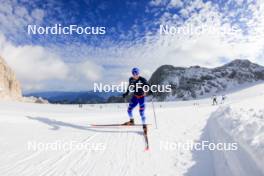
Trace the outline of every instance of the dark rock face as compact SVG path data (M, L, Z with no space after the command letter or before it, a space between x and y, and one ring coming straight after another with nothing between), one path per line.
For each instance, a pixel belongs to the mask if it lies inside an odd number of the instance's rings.
M164 65L160 67L154 72L149 80L150 84L161 85L166 85L170 84L172 88L172 92L168 93L154 93L154 97L159 101L170 100L184 100L195 99L200 97L209 96L213 94L218 94L224 91L237 86L244 84L254 83L258 81L264 80L264 67L257 64L252 63L247 60L235 60L231 62L220 67L215 68L211 69L197 66L193 66L188 68L182 67L176 67L169 65Z

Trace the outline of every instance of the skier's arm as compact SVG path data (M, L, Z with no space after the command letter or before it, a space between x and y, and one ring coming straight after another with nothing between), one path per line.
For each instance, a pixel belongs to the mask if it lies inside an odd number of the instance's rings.
M154 92L151 91L151 86L145 78L142 78L143 87L145 85L149 87L149 92L148 90L147 94L150 95Z
M123 99L124 98L129 94L129 87L131 84L131 79L129 79L129 84L126 91L123 95Z

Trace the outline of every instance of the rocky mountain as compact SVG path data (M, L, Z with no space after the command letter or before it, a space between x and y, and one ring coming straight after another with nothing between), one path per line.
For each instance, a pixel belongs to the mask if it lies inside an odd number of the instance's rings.
M216 95L228 90L234 89L239 86L244 85L256 83L258 81L264 81L264 67L257 64L253 63L248 60L235 60L231 62L220 67L209 69L211 68L205 68L198 66L193 66L188 68L184 67L175 67L171 65L164 65L160 67L154 72L149 80L150 84L159 85L165 85L170 84L172 87L172 92L168 93L154 93L154 97L159 101L170 100L186 100L199 98L216 94Z
M20 85L20 84L16 78L15 74L11 69L6 63L3 58L0 57L0 100L7 99L17 100L21 100L22 96Z

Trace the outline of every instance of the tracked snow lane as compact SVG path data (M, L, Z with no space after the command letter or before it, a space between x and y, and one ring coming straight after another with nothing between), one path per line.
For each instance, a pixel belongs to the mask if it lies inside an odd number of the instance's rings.
M149 126L149 133L150 151L144 151L144 140L141 126L135 127L127 127L117 128L113 127L93 128L88 124L95 123L119 123L124 122L127 118L125 112L125 105L107 105L102 108L96 107L101 105L96 105L92 107L88 105L80 109L76 106L44 105L8 103L13 106L8 106L4 111L0 110L1 121L0 128L1 138L0 175L90 175L125 175L129 176L134 175L183 175L193 164L191 151L165 150L162 145L165 141L170 143L198 140L207 118L214 107L205 107L199 108L190 104L189 106L181 105L177 106L172 103L166 104L157 109L159 128L155 130L154 125ZM85 150L72 150L68 151L60 150L34 151L28 150L28 142L34 142L43 144L59 142L62 143L69 143L74 141L76 143L94 145L100 144L104 146L104 150L97 151L93 150L89 151ZM148 123L154 124L152 117L152 113L149 108L146 114L148 118ZM140 124L140 119L135 111L135 121Z

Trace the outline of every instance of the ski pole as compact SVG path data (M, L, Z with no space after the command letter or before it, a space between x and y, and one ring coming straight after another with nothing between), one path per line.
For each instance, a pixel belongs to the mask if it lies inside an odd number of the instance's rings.
M157 124L157 122L155 110L153 99L152 97L151 99L153 111L154 116L155 124L156 129L158 129Z

